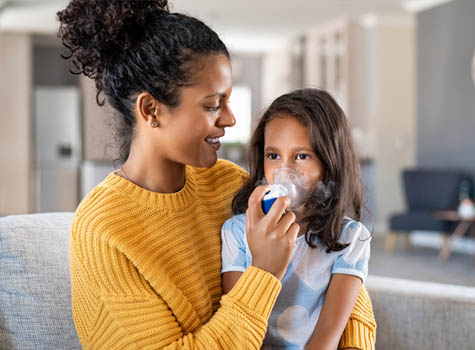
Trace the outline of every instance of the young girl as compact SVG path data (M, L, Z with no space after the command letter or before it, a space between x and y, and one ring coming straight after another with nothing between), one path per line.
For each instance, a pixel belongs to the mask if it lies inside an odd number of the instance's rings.
M364 310L372 309L370 304L355 305L358 293L366 278L370 253L370 233L359 221L361 217L362 194L358 159L353 148L350 131L344 113L328 93L317 89L301 89L281 96L272 103L260 121L250 143L250 178L233 199L233 216L222 227L222 257L223 293L229 292L239 277L252 263L252 249L248 248L254 244L246 226L256 218L246 213L248 197L259 183L273 184L277 174L287 173L297 189L290 205L300 227L293 254L282 282L282 290L271 313L263 349L336 349L340 342L340 348L347 348L342 334L347 323L351 326L352 319L364 320L363 324L371 329L371 337L361 341L361 348L368 349L374 348L375 319L364 315ZM271 207L270 212L279 209Z

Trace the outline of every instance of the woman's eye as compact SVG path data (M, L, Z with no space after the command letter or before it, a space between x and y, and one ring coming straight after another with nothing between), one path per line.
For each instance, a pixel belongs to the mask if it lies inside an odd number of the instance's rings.
M273 153L270 153L266 155L267 158L271 160L277 160L279 156L278 155Z
M310 155L306 154L298 154L297 157L298 160L305 160L310 158Z
M204 108L208 111L215 112L219 110L221 106L219 105L215 106L205 106Z

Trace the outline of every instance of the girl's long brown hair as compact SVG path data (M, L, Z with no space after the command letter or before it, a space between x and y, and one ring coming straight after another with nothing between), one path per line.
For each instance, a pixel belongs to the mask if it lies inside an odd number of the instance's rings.
M264 133L267 123L278 115L286 114L296 118L307 127L314 151L324 167L323 186L318 186L305 205L314 214L304 220L309 223L305 238L307 243L312 247L316 247L316 237L327 247L327 252L343 250L348 244L337 241L342 230L343 217L347 215L360 222L362 207L362 187L359 161L352 142L351 132L344 113L331 95L320 89L307 88L297 90L281 96L274 101L265 112L258 124L251 139L249 147L250 178L235 196L232 206L234 214L240 214L246 211L250 194L264 177Z

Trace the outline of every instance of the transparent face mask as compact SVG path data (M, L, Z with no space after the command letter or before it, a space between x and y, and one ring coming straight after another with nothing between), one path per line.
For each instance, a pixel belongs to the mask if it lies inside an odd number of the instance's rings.
M289 209L294 210L301 207L305 203L307 190L306 190L308 186L306 177L297 169L287 168L279 168L274 171L274 183L269 185L269 192L263 197L263 209L266 214L275 200L275 199L282 196L287 196L291 201Z

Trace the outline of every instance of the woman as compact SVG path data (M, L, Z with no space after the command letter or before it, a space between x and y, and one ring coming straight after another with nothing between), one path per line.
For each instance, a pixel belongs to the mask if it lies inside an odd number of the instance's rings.
M122 137L121 156L124 163L118 172L112 173L83 200L77 210L73 224L70 249L73 314L80 341L85 349L212 349L259 349L266 331L267 320L281 288L280 280L286 270L299 228L291 211L281 217L269 215L252 223L257 243L250 247L255 260L227 295L222 297L220 274L220 227L231 214L231 203L234 193L245 181L248 175L232 163L216 160L220 137L236 122L228 104L232 83L229 54L225 46L211 29L197 19L169 11L166 0L146 1L128 1L72 0L66 9L57 14L61 23L59 34L79 74L84 74L95 80L98 92L98 103L102 92L118 114L119 132ZM364 320L372 318L372 310L355 310L355 317L347 325L347 347L364 347L364 339L375 336ZM265 188L260 186L249 199L249 213L258 213ZM281 214L288 206L288 200L284 197L276 202ZM369 302L364 290L360 297Z

